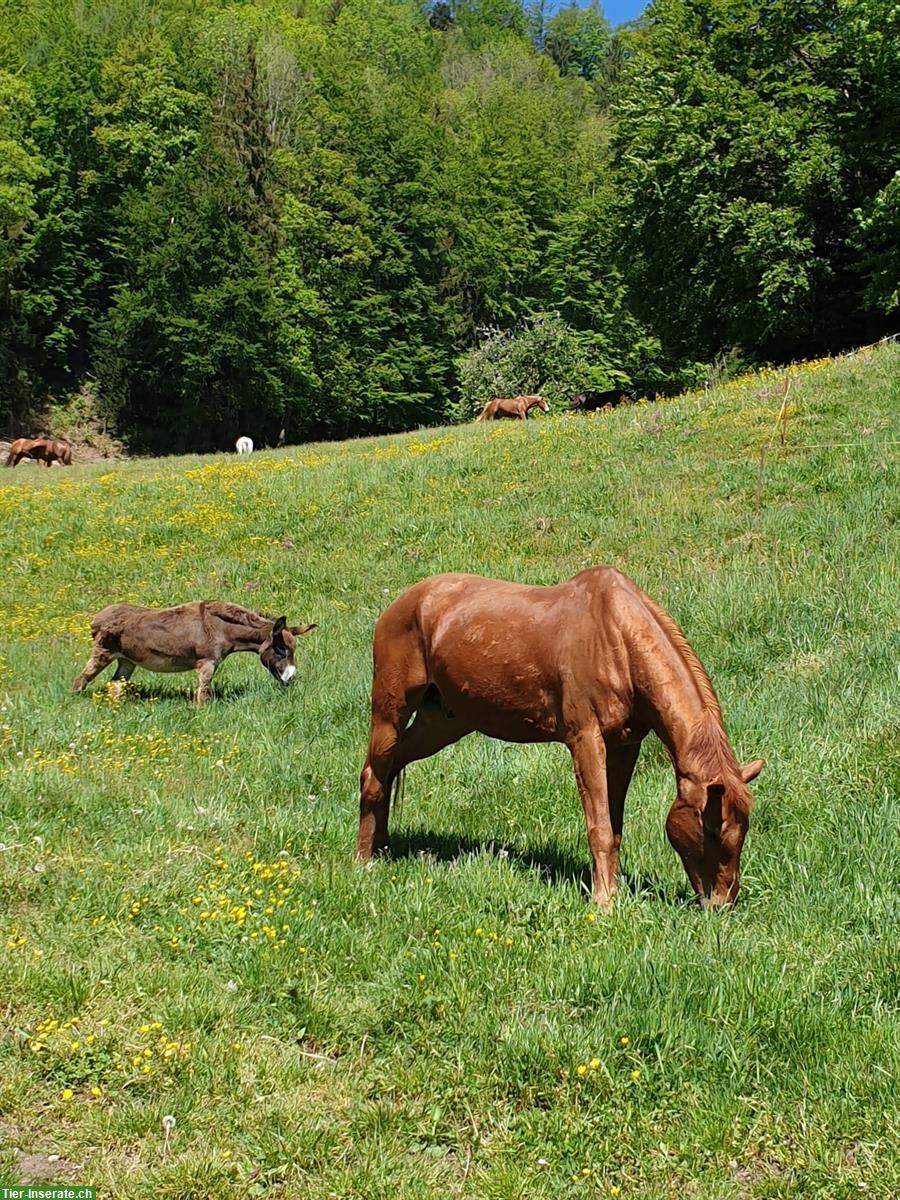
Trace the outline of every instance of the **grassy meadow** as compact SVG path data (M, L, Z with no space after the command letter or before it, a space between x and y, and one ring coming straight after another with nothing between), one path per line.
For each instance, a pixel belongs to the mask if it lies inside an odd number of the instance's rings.
M783 372L751 376L707 392L589 417L558 416L255 454L140 461L49 471L26 464L0 478L0 1181L51 1179L96 1184L100 1198L492 1199L894 1197L898 1194L900 708L897 652L900 347L793 367L786 446L775 433ZM510 746L475 736L408 771L403 802L392 816L393 856L364 871L350 865L367 728L372 624L386 603L422 575L460 569L538 583L556 582L595 562L620 566L674 614L709 669L739 758L766 757L744 855L742 901L732 914L701 913L663 829L675 782L660 745L648 738L627 802L621 897L609 918L590 907L587 847L571 764L563 747ZM68 692L89 651L88 615L115 599L163 606L201 597L220 597L319 626L300 646L297 682L282 692L251 656L232 657L215 675L216 702L199 711L188 701L194 677L137 674L119 699L99 680L80 698Z

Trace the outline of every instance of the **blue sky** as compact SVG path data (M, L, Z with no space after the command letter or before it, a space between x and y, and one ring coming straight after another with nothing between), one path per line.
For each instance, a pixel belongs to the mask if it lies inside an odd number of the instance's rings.
M610 23L614 26L633 19L639 15L646 6L648 0L601 0L602 7ZM568 6L571 0L560 0L551 7L555 9ZM586 6L588 0L581 0L582 6Z

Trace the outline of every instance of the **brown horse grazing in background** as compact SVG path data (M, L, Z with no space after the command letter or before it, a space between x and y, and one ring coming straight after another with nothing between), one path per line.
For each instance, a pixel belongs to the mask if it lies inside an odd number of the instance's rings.
M229 655L236 652L257 652L262 663L279 682L287 686L295 675L294 654L297 636L310 632L316 625L287 627L285 616L274 619L227 602L201 601L166 609L145 608L129 604L114 604L92 617L91 628L94 641L91 656L73 685L73 692L79 692L114 661L118 664L112 683L127 682L137 666L155 672L180 672L196 669L198 673L197 703L201 704L211 699L211 681L216 668Z
M70 443L63 439L54 440L45 438L32 439L21 438L11 442L6 467L15 467L24 457L44 462L48 469L55 460L64 465L72 465L72 451Z
M387 847L391 784L409 763L431 756L473 731L511 742L563 742L571 752L593 860L593 900L607 910L615 893L625 797L644 737L652 730L664 743L674 767L678 794L667 816L666 831L702 904L733 905L739 890L739 862L752 804L748 785L765 766L761 759L739 767L727 736L717 698L702 664L673 620L629 579L612 568L596 567L553 587L526 586L464 574L433 575L406 591L386 609L375 626L370 744L362 775L357 857L364 862Z
M489 401L476 419L476 422L506 418L526 420L530 410L536 406L546 413L550 411L549 406L541 395L521 395L511 398L497 398Z

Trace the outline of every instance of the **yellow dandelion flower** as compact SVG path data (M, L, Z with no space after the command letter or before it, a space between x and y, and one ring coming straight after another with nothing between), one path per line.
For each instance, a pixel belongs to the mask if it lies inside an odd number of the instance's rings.
M621 1190L619 1186L614 1185L609 1188L609 1195L614 1197L620 1195Z
M601 1064L600 1060L595 1057L590 1060L590 1067L595 1070L599 1068Z
M627 1047L630 1043L630 1038L626 1036L622 1036L620 1039L620 1046Z
M576 1073L580 1078L586 1075L588 1070L587 1066L581 1063L576 1069Z
M90 1093L94 1098L100 1098L102 1095L102 1089L98 1086L91 1086Z
M72 1099L74 1095L73 1089L69 1088L64 1088L61 1094L62 1101L68 1101Z
M633 1069L630 1074L631 1080L635 1081L639 1080L641 1073L639 1069Z

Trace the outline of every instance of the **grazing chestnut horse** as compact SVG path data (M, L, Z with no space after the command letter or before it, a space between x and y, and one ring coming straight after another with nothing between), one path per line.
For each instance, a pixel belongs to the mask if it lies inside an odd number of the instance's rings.
M593 900L608 910L615 893L625 797L643 738L652 730L663 741L675 769L677 792L665 828L703 905L733 905L739 890L739 861L752 803L748 785L765 766L761 759L739 767L728 738L715 692L699 659L674 621L628 578L612 568L596 566L555 587L527 586L463 574L430 576L405 592L386 609L375 626L370 744L362 775L357 857L364 862L387 847L391 784L409 763L430 756L474 731L511 742L563 742L571 752L593 860Z
M73 692L79 692L115 660L117 665L113 683L127 681L137 666L155 672L180 672L196 669L198 674L197 704L203 704L211 698L211 683L216 667L233 652L257 652L261 662L281 684L287 686L295 675L294 654L297 636L309 633L316 625L287 627L285 616L274 619L230 603L215 601L201 601L167 609L145 608L129 604L118 604L107 607L92 618L91 627L94 642L90 658L73 685Z
M72 465L72 452L70 443L65 440L53 440L45 438L32 439L20 438L11 443L6 466L15 467L24 457L44 462L48 469L55 460L64 465Z
M476 422L506 418L526 420L530 410L536 406L546 413L550 412L549 406L542 396L536 395L521 395L511 398L497 398L489 401L476 419Z

